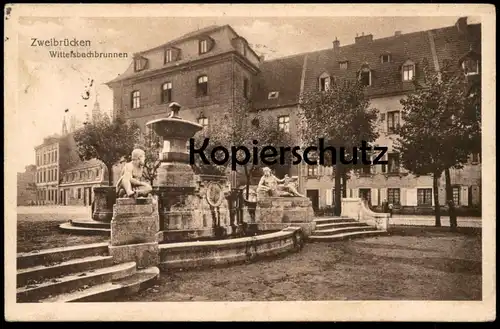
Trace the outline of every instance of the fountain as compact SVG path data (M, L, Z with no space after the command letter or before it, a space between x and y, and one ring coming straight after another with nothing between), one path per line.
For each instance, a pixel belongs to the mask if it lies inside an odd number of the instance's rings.
M228 228L228 207L225 201L230 190L227 179L223 177L208 179L203 179L200 175L196 175L189 162L189 156L186 145L191 138L204 127L200 125L183 119L179 116L180 104L173 102L170 106L172 113L166 118L157 119L146 123L158 136L163 138L164 144L159 157L161 162L157 172L157 178L155 184L156 193L159 197L160 233L160 238L163 242L186 241L190 240L216 237L221 238L232 231L230 225Z

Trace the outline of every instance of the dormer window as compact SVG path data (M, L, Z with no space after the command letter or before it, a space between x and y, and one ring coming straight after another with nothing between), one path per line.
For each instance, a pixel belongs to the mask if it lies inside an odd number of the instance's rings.
M209 48L208 47L208 40L204 39L199 41L199 53L202 54L207 53Z
M134 69L136 72L141 71L145 69L147 64L147 59L143 57L138 57L134 59Z
M390 63L391 61L391 55L388 53L384 54L380 56L381 63Z
M464 60L462 63L462 68L464 72L464 74L468 76L471 75L475 75L479 74L479 62L478 60L469 58L469 59Z
M340 63L339 61L339 66L341 70L347 70L348 68L348 61L341 61Z
M173 51L171 49L167 49L165 52L165 63L168 63L173 61Z
M332 85L332 77L330 77L328 73L323 73L319 78L319 90L322 92L330 90L330 89Z
M279 92L277 91L271 91L273 92L269 92L268 97L268 99L277 99L279 96Z
M415 63L412 61L407 60L402 66L402 80L405 81L411 81L414 79L415 75Z
M364 86L371 86L372 79L371 75L371 71L369 67L367 65L363 65L363 66L359 73L359 79L360 83Z

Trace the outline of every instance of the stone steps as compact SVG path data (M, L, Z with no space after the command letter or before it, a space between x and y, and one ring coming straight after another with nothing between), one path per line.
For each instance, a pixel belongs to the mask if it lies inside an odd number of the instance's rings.
M157 267L150 267L145 269L139 270L134 274L128 277L96 285L84 290L79 290L40 300L40 301L45 303L54 302L58 303L67 302L99 302L112 301L116 298L121 296L134 294L151 286L158 279L160 272Z
M330 217L326 218L317 218L313 220L316 224L316 229L308 239L310 242L329 241L334 241L343 240L362 237L366 237L385 234L387 231L377 230L376 228L365 223L359 222L351 218L345 217Z
M364 227L369 226L365 223L363 223L352 221L354 222L341 222L325 224L316 224L316 229L319 230L331 229L335 228L348 227Z
M109 236L111 231L110 224L106 223L91 221L90 220L86 221L81 220L76 223L71 221L63 224L59 225L59 229L65 232L74 234L79 235L98 235ZM102 224L108 224L107 228L100 226Z
M329 217L325 218L318 218L314 219L314 223L315 221L318 227L318 225L329 224L341 223L350 222L358 222L354 220L355 219L344 217Z
M72 292L79 289L85 289L91 286L102 284L112 280L121 279L132 275L136 273L136 262L128 262L85 272L75 273L58 278L54 278L46 280L38 284L32 284L17 288L17 302L37 302L42 299L61 294Z
M42 280L49 278L54 278L76 272L83 272L113 265L113 258L110 256L88 256L90 257L78 258L58 263L42 265L21 269L17 271L17 287L21 287L27 285L32 281L40 282Z
M105 256L109 255L108 242L99 243L82 245L48 249L40 250L35 250L31 252L21 253L17 253L17 269L21 269L54 263L58 263L72 259L89 257L94 256Z
M321 236L315 235L310 236L309 239L310 242L328 242L344 240L348 240L354 238L359 238L376 236L383 235L387 234L387 231L377 230L373 229L369 231L360 231L328 235Z
M119 296L124 296L135 293L153 283L159 276L159 267L153 267L137 270L137 263L133 261L116 264L116 260L109 254L108 243L101 243L50 249L17 254L17 302L43 302L110 301Z
M350 226L320 230L316 230L313 235L316 236L330 236L342 233L361 232L370 231L374 230L374 228L370 226L367 225L363 227L355 226Z

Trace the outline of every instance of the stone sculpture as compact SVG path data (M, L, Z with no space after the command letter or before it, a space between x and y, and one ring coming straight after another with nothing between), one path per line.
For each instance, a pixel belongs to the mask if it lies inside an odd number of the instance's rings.
M116 184L116 192L118 198L128 197L131 198L135 197L148 196L152 191L151 185L146 182L142 181L143 168L145 161L145 152L140 149L134 149L131 156L132 160L125 165L122 170L121 175Z
M286 174L283 179L279 179L271 173L270 168L266 167L263 170L263 175L260 180L257 189L257 194L262 197L306 197L298 192L294 181L296 180L291 178Z

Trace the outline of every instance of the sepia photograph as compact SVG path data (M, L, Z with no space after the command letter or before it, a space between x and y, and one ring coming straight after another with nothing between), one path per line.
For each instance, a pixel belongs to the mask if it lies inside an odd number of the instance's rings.
M264 320L341 321L491 321L496 319L496 227L495 24L494 5L293 5L9 4L4 7L5 83L5 277L6 319L13 321L86 321L175 320L260 321Z

